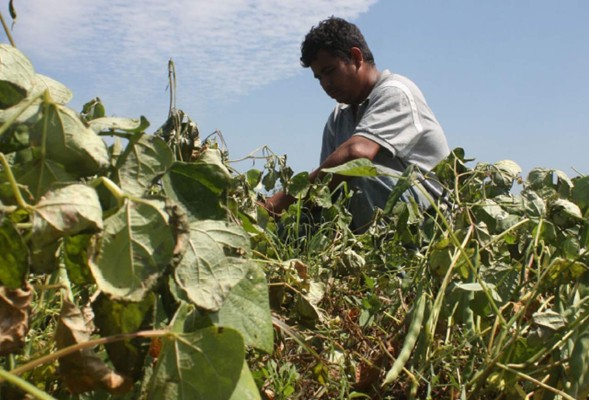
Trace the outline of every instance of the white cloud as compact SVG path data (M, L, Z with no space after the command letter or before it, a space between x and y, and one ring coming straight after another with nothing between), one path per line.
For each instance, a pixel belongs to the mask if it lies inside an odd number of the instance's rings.
M195 102L228 99L247 94L250 90L278 79L285 78L300 71L299 58L299 44L311 26L332 14L354 20L378 0L178 0L174 1L154 0L113 0L109 1L83 0L61 0L57 2L42 0L29 0L16 3L19 18L13 33L18 46L34 59L37 69L57 71L62 75L85 81L87 89L102 93L111 92L117 103L127 101L130 93L141 103L146 103L145 99L160 97L167 84L167 62L171 57L175 62L179 77L179 90L191 94Z

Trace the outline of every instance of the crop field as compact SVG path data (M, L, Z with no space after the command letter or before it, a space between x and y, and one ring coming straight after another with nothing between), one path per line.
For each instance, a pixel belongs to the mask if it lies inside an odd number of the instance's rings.
M365 159L331 169L324 182L309 184L307 173L294 174L284 158L265 147L250 156L254 168L242 173L235 169L220 134L202 139L196 123L180 110L171 106L168 120L158 129L151 129L146 119L110 117L100 99L92 99L79 112L67 106L72 94L63 84L38 73L25 55L9 44L0 44L0 399L237 399L586 399L589 393L589 176L572 177L550 168L534 168L525 178L514 160L486 163L470 159L460 147L434 169L447 194L427 211L400 200L401 192L418 180L417 171L407 170L387 204L363 233L352 232L346 203L353 194L343 183L333 194L325 185L332 175L377 176L380 170ZM272 218L259 203L264 196L282 188L299 200L278 218Z

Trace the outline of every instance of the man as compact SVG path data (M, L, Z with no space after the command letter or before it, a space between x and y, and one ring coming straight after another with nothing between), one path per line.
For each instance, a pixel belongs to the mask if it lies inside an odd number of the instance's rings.
M449 154L449 147L442 129L417 86L408 79L387 70L378 71L373 56L357 26L342 19L331 17L321 22L307 34L301 46L301 62L304 67L310 68L326 93L338 103L328 120L324 129L319 167L308 176L312 182L323 176L322 169L337 166L356 159L366 158L387 171L387 175L374 178L355 178L348 180L349 186L357 192L348 205L353 217L352 228L360 230L368 225L376 208L383 208L398 179L388 175L399 176L412 164L422 171L429 171ZM265 206L271 213L279 214L296 200L282 191L266 200ZM410 196L421 205L427 207L427 199L418 187L413 186L404 193L403 198L407 202ZM346 178L335 174L329 188L334 188Z

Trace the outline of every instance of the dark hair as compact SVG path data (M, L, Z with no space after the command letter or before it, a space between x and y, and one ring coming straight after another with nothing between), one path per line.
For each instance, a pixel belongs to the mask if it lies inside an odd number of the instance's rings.
M313 27L306 36L301 45L301 63L306 69L315 60L319 51L324 50L347 61L351 61L350 49L357 46L361 51L365 61L374 64L374 58L362 34L356 25L343 19L332 16Z

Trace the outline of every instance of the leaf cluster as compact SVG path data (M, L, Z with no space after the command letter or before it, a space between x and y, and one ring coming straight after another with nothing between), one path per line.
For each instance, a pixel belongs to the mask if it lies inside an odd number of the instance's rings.
M345 201L352 193L325 202L321 185L307 185L300 193L299 201L284 214L276 225L269 224L254 242L254 253L264 261L270 284L270 302L284 324L272 356L260 359L257 375L270 398L309 398L323 395L332 398L535 398L585 398L589 390L589 365L586 361L589 312L587 307L589 207L588 177L569 178L561 171L536 167L523 180L519 165L508 160L471 166L462 149L457 149L435 169L446 195L432 199L432 207L424 211L413 203L402 202L394 192L384 212L377 214L368 230L361 234L350 232L345 223ZM373 176L382 172L364 159L328 171L350 176ZM290 378L273 372L279 369L300 375L293 395L280 394ZM429 195L414 170L397 178ZM278 383L263 379L271 374ZM336 217L329 211L339 207Z
M133 119L108 117L99 98L87 103L80 114L66 106L72 95L64 85L36 73L26 56L12 46L0 45L0 219L0 352L7 369L0 379L8 379L13 385L2 385L2 396L20 398L19 391L36 393L31 384L58 398L86 394L97 398L106 395L125 398L223 399L260 397L245 359L246 349L272 352L273 334L266 279L260 266L252 257L249 236L228 210L228 195L234 182L216 143L200 142L195 124L183 121L183 112L174 113L154 135L146 133L149 124L145 118Z

